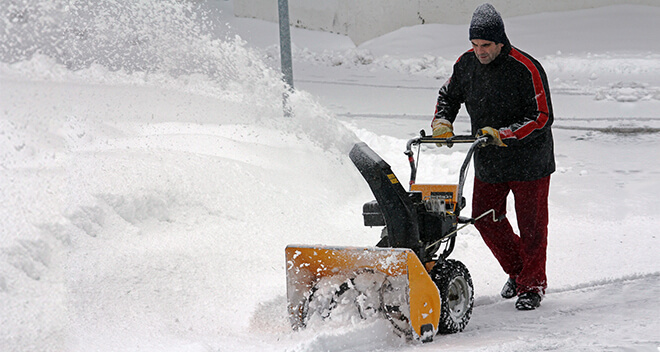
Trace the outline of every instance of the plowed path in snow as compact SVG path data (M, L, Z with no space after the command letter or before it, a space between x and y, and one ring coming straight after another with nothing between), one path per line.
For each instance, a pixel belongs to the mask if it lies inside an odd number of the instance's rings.
M627 351L658 351L660 345L660 272L651 275L586 284L577 288L548 292L540 308L534 311L520 312L515 309L513 300L496 299L491 302L475 306L471 321L466 330L459 334L448 336L438 336L433 344L421 346L423 350L482 351Z

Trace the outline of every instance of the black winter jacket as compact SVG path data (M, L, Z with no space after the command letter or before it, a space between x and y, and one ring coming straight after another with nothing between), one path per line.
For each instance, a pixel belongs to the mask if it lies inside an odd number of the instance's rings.
M471 120L472 135L484 127L492 127L498 129L501 137L507 147L487 146L476 150L474 158L476 177L483 182L496 183L515 181L531 181L548 176L555 171L555 164L551 126L554 119L547 77L540 63L529 55L507 44L498 57L489 64L481 64L472 49L463 54L454 65L452 76L440 90L436 107L435 118L444 118L453 123L462 103L464 103Z

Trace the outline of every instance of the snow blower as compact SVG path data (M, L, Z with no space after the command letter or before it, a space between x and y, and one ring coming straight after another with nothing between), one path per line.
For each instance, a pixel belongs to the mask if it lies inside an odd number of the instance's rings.
M383 226L380 240L375 247L345 247L290 245L286 247L287 302L290 321L294 329L305 328L311 320L323 321L351 313L361 319L384 317L390 321L397 333L409 339L425 342L432 341L437 333L447 334L462 331L469 322L473 305L473 287L470 274L464 264L448 257L453 251L458 230L487 215L487 212L475 219L459 216L465 204L462 194L468 167L475 148L486 141L486 137L457 136L444 139L428 137L421 130L421 135L408 141L405 153L408 157L411 169L410 190L406 191L387 163L364 143L356 143L348 155L367 182L376 199L363 205L364 226ZM418 146L418 154L425 143L434 143L450 146L460 143L471 144L460 171L458 184L415 184L417 168L412 147Z

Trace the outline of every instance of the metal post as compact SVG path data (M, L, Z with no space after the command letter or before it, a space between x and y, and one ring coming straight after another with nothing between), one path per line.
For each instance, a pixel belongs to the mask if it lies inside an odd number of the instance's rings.
M281 63L281 68L285 82L288 86L283 95L283 100L284 116L291 116L291 110L288 104L288 97L290 93L294 88L293 81L292 56L291 51L290 26L289 19L288 0L278 0L279 24Z

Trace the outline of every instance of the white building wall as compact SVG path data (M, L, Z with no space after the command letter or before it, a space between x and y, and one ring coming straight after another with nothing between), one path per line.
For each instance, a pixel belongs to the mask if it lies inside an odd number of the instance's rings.
M290 22L294 26L316 30L320 30L347 35L357 45L371 39L402 27L426 23L462 24L469 23L472 13L477 6L485 2L493 4L504 17L516 16L535 13L572 10L620 4L630 4L660 6L660 0L288 0ZM261 19L274 22L278 21L277 0L234 0L234 16Z

